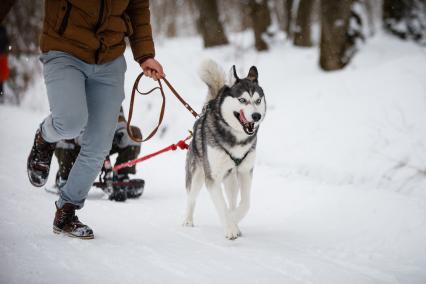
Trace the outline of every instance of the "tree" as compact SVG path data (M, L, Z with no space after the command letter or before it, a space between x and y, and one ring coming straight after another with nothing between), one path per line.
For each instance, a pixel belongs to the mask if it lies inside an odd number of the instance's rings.
M170 1L169 7L168 5L167 8L167 14L169 15L167 25L166 32L166 36L169 37L176 37L177 33L176 22L178 10L177 9L177 2L175 1Z
M426 37L425 32L426 28L425 1L419 0L383 0L383 21L385 30L403 39L412 39L416 41L420 41Z
M204 43L204 47L211 47L221 45L228 44L228 40L224 31L224 29L219 17L217 2L216 0L194 0L195 4L198 9L199 13L199 17L197 22L197 26L200 33L203 39Z
M296 26L294 29L294 42L295 46L308 47L312 46L311 34L312 14L314 9L315 0L300 0L298 9L297 11Z
M267 29L271 23L271 19L270 12L268 6L267 0L263 0L259 1L255 0L250 0L249 3L251 19L252 19L252 26L255 38L255 48L259 51L263 51L268 49L268 45L266 43L261 36L267 31Z
M287 34L287 37L290 38L292 37L292 30L291 32L292 27L293 9L293 0L284 0L283 3L284 4L285 18L284 29Z
M21 97L32 82L34 73L39 72L40 64L38 64L37 56L39 53L38 39L41 31L43 14L42 4L38 1L26 0L18 0L10 11L4 21L4 24L7 28L11 44L10 51L10 77L8 81L8 85L14 94L16 103L19 104Z
M320 64L321 68L327 71L342 69L349 61L345 56L347 45L347 35L351 13L352 0L328 0L324 1L321 1L320 14L321 12L321 30L320 53Z

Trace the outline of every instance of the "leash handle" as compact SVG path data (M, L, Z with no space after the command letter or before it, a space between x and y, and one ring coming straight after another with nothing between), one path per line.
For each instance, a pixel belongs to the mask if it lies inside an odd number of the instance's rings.
M165 96L161 80L165 81L164 82L170 90L183 105L195 118L199 117L198 113L181 97L171 84L166 78L162 78L157 81L159 86L152 89L146 92L139 91L138 86L140 81L144 74L143 72L139 74L134 83L132 90L130 105L127 124L127 131L130 137L133 141L141 143L150 140L157 132L163 120L165 111ZM158 123L157 125L145 139L134 137L131 126L131 122L133 114L134 100L136 92L142 95L146 95L150 94L159 88L162 98L162 103Z
M127 131L129 135L129 136L133 141L141 143L150 140L157 132L163 120L165 111L165 95L160 80L158 80L158 82L159 86L152 89L147 92L140 92L138 89L139 82L143 76L144 75L143 71L142 73L138 75L133 86L130 103L128 119L127 124ZM135 137L132 131L131 125L132 115L133 117L134 100L136 92L137 92L142 95L147 95L151 93L157 89L159 89L162 97L162 104L161 106L159 118L157 126L152 130L148 137L144 139Z

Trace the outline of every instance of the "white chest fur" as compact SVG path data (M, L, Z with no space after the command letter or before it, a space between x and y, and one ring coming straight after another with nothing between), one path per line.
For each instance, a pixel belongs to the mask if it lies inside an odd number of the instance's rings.
M248 155L247 153L250 149L250 145L246 146L237 146L227 150L230 154L226 153L223 149L209 146L207 148L207 154L211 177L215 180L221 181L227 174L231 169L237 168L238 172L250 171L253 167L255 158L255 151L251 151ZM239 159L244 158L240 165L236 165L235 161L228 155L231 154L233 158Z

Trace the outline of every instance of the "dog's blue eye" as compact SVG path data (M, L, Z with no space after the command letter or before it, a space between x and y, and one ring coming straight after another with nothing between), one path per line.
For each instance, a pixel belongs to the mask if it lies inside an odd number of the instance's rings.
M258 106L261 102L261 99L260 98L256 100L255 102Z
M240 98L239 101L240 102L245 104L246 102L247 104L247 100L244 98Z

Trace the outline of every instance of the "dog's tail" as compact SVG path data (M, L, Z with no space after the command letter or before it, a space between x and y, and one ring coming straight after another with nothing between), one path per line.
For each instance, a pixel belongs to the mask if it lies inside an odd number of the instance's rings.
M209 59L202 62L199 69L199 75L203 82L205 82L209 89L207 100L207 102L217 97L220 89L226 84L225 73L221 67L214 61Z

